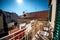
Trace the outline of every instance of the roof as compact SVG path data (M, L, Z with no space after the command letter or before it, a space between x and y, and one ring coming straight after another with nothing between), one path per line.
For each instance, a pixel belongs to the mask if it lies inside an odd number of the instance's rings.
M25 13L21 16L18 17L21 18L48 18L49 11L47 10L43 10L45 11L41 11L35 12Z

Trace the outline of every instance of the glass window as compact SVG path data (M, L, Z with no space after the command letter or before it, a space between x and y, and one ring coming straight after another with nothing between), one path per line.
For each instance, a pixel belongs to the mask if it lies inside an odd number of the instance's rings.
M52 12L52 4L50 7L50 10L49 19L51 23Z

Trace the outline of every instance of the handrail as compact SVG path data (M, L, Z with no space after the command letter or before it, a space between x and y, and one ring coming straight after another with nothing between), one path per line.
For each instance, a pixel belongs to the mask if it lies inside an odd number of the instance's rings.
M22 31L21 33L17 35L10 39L11 40L20 35L24 33Z
M8 38L9 39L15 36L17 36L17 34L19 34L23 31L24 33L25 29L25 28L22 29L17 31L11 34L1 38L1 40L4 39Z

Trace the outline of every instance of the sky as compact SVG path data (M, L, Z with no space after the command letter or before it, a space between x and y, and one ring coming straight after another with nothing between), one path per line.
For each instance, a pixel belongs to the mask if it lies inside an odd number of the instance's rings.
M24 10L25 13L30 12L35 12L39 11L48 10L48 0L0 0L0 9L5 10L3 11L14 12L17 13L15 14L22 15Z

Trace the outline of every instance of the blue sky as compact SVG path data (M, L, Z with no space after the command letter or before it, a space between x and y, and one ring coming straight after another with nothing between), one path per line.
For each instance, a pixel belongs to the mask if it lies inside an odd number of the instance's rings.
M29 12L33 12L45 10L48 10L48 0L22 0L22 3L18 3L17 0L0 0L0 9L4 10L5 11L11 12L15 12L19 15L22 15L23 13L24 10L26 13Z

